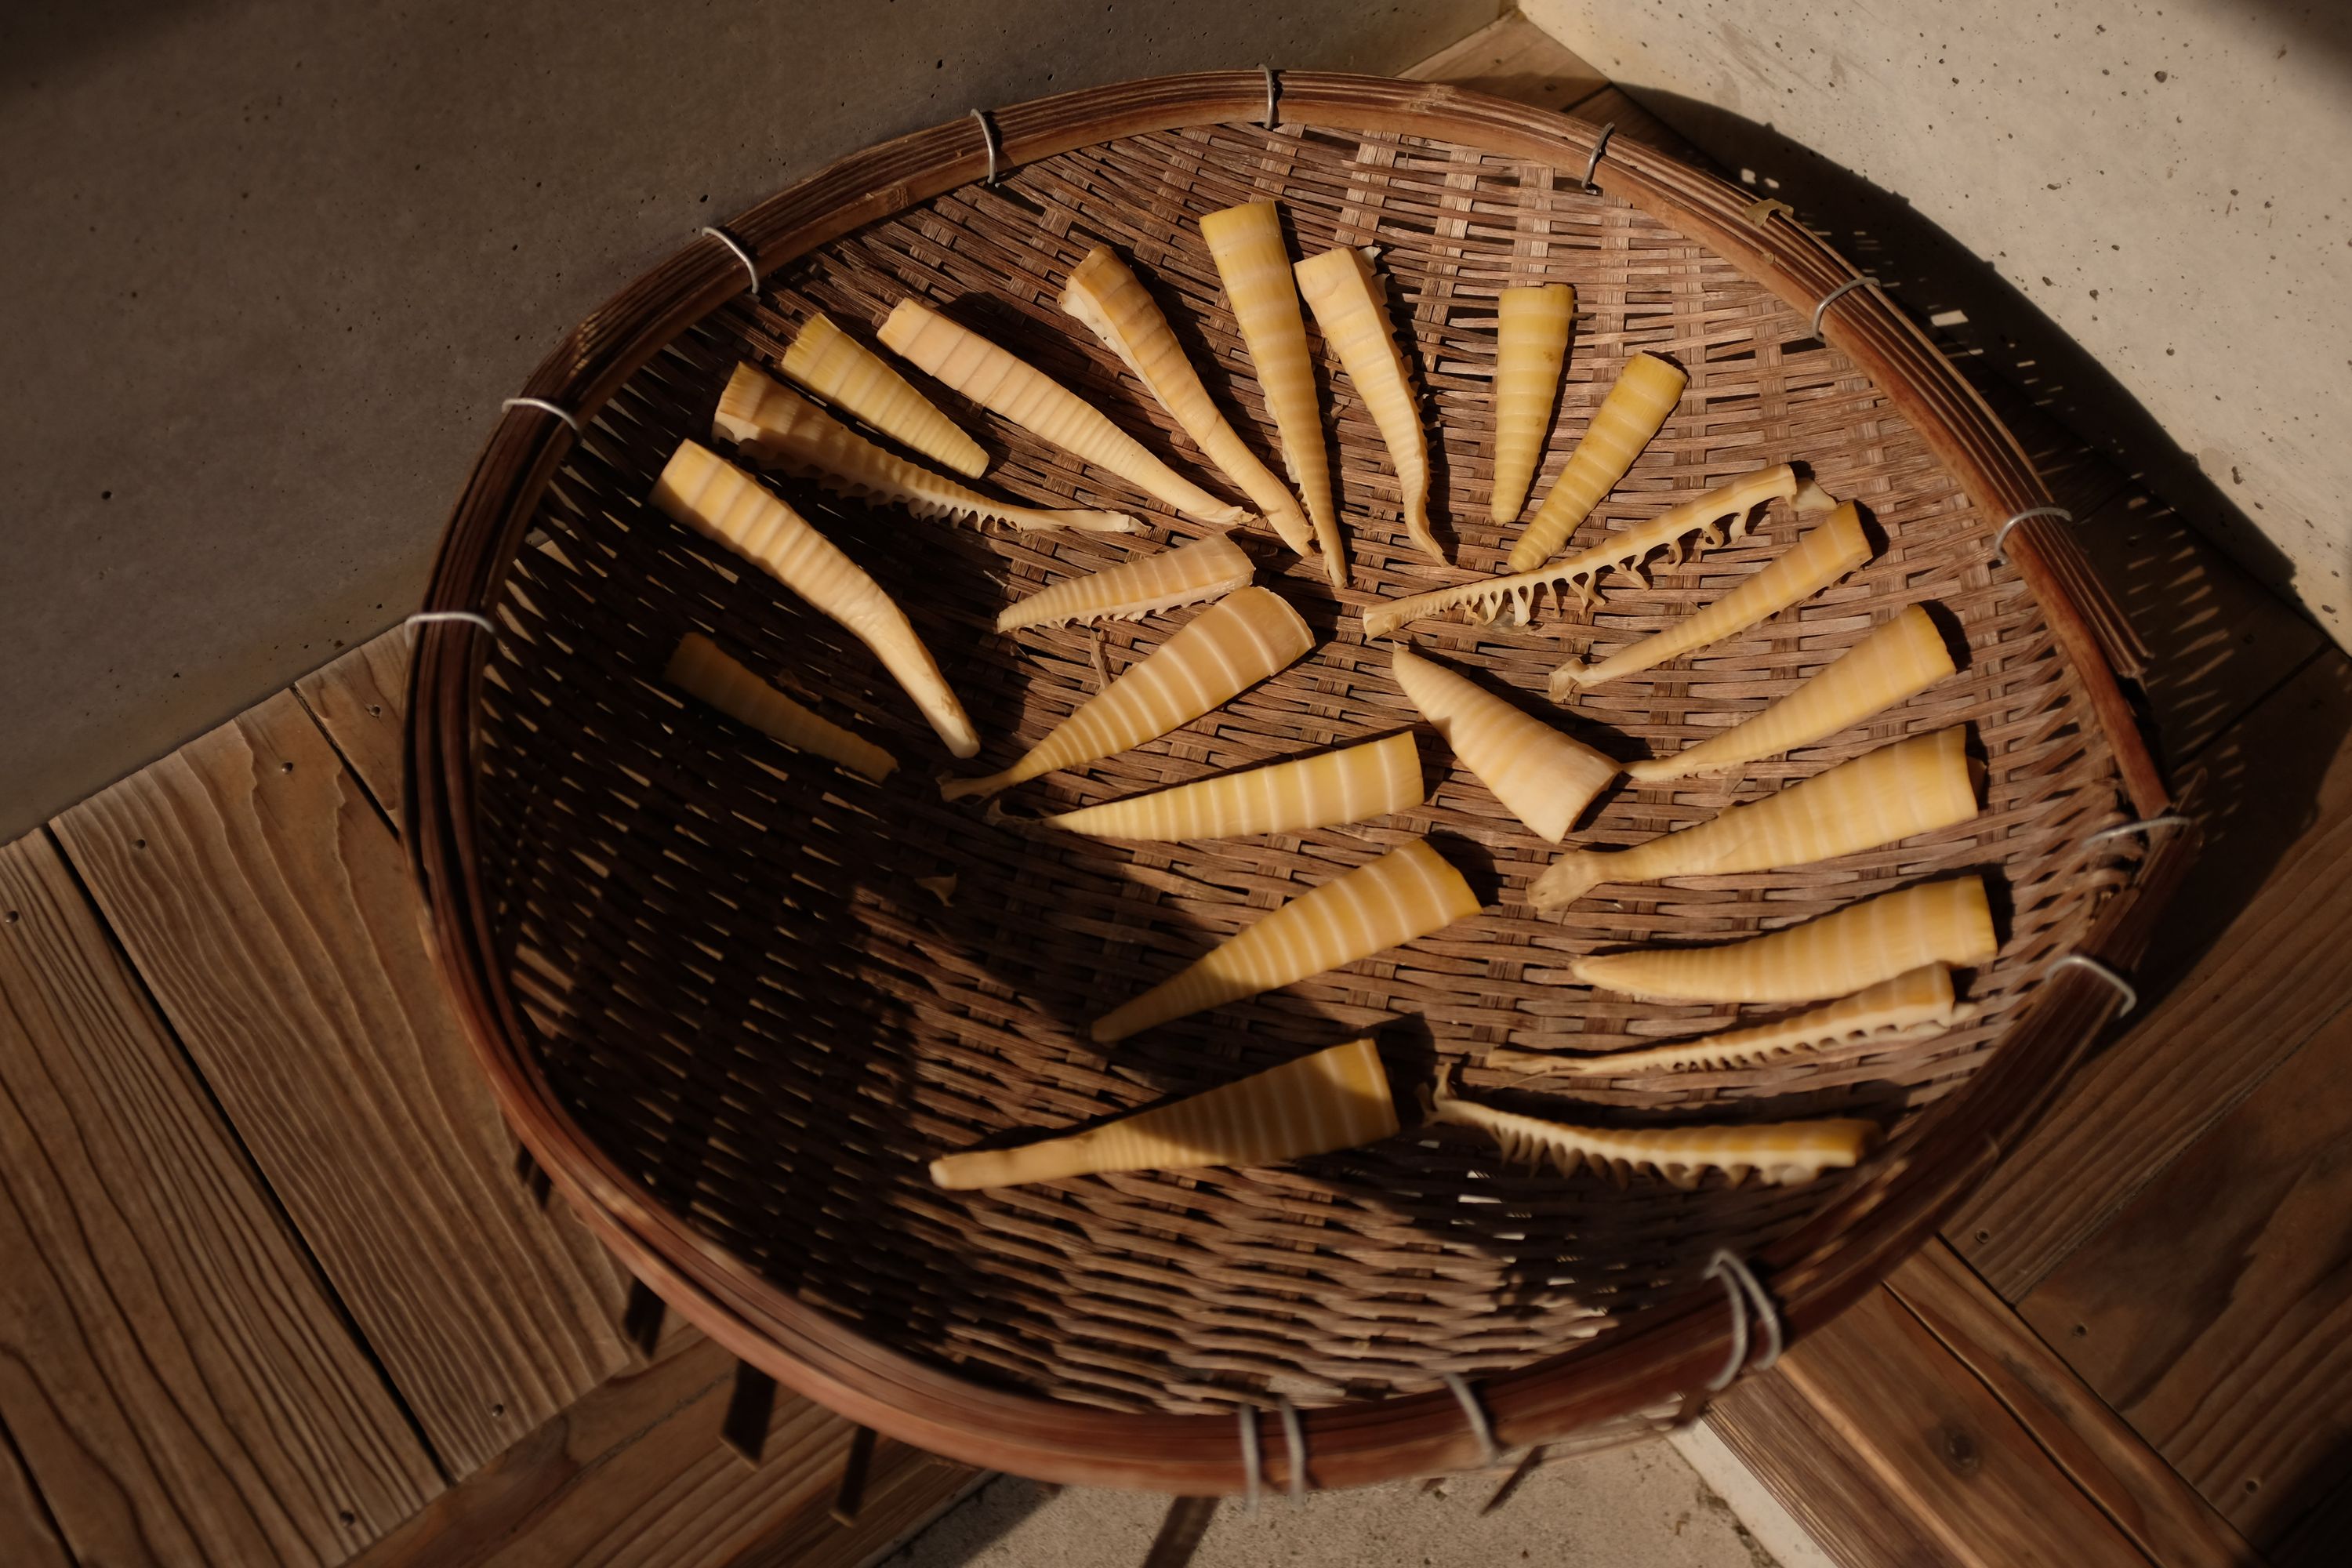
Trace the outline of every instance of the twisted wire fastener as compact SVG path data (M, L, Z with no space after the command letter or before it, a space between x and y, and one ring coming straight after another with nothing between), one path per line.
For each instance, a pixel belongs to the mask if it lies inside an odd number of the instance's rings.
M499 631L499 626L486 616L472 611L429 611L416 613L404 617L403 626L414 626L420 624L456 622L468 623L478 626L496 637Z
M725 231L718 227L706 226L700 228L699 233L715 237L732 251L742 263L750 280L750 290L756 300L760 285L760 277L755 262L749 249Z
M1260 68L1265 79L1266 92L1266 101L1265 114L1262 124L1265 129L1274 131L1277 124L1278 85L1277 75L1271 66L1262 64Z
M1306 1443L1302 1420L1297 1408L1287 1397L1277 1395L1279 1409L1289 1461L1289 1492L1294 1503L1304 1501L1307 1492Z
M1468 1424L1482 1445L1484 1465L1490 1468L1499 1463L1504 1451L1497 1441L1489 1417L1468 1382L1458 1374L1450 1373L1444 1375L1444 1381L1462 1407Z
M1748 1321L1751 1310L1763 1324L1768 1348L1752 1370L1766 1371L1777 1362L1786 1343L1778 1307L1745 1261L1727 1250L1719 1249L1714 1253L1704 1277L1722 1279L1730 1300L1733 1319L1733 1351L1723 1370L1706 1385L1709 1392L1719 1392L1729 1385L1746 1367L1750 1339Z
M2113 986L2122 997L2122 1005L2116 1016L2119 1018L2129 1015L2137 1007L2137 996L2136 987L2116 971L2100 961L2080 953L2068 952L2053 963L2049 973L2052 977L2060 970L2070 967L2082 967Z
M2095 832L2086 838L2085 845L2095 845L2120 837L2144 834L2151 838L2159 831L2174 830L2189 826L2193 820L2189 816L2179 813L2168 813L2148 818L2123 824Z
M582 426L575 416L557 404L545 399L529 396L519 396L503 399L500 405L502 411L521 407L533 408L551 415L572 429L575 436L583 434Z
M987 160L986 184L993 187L998 182L998 166L1000 153L998 134L989 111L975 108L971 116L980 123L986 147Z
M1258 1412L1255 1406L1244 1405L1237 1412L1245 1477L1245 1510L1255 1513L1257 1510L1262 1489L1262 1454L1257 1422Z
M1840 285L1826 294L1815 304L1811 321L1811 337L1820 339L1825 315L1830 307L1847 293L1870 284L1872 280L1866 277L1858 276Z
M2053 504L2026 509L2016 513L2004 521L1996 532L1991 558L1995 563L2000 561L2008 534L2019 524L2034 517L2048 516L2069 524L2074 520L2070 510Z
M1612 121L1604 124L1594 144L1580 183L1585 194L1594 195L1602 195L1593 177L1608 143L1616 128Z

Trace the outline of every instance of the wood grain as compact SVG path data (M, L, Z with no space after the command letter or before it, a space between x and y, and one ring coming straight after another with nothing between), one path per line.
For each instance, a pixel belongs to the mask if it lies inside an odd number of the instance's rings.
M1709 1406L1705 1421L1825 1552L1848 1568L1927 1568L1945 1562L1941 1550L1869 1462L1831 1426L1801 1389L1777 1370L1739 1382ZM1822 1337L1840 1331L1833 1323Z
M1523 16L1508 15L1399 74L1406 79L1438 81L1543 109L1570 113L1578 103L1610 85L1605 76Z
M346 763L364 785L388 820L396 825L401 817L402 719L413 633L405 625L395 626L352 648L296 683L294 689Z
M513 1177L515 1147L461 1037L423 944L409 874L392 835L293 697L283 693L59 817L55 827L121 941L452 1474L466 1475L631 1360L615 1327L621 1305L614 1272L578 1229L553 1224Z
M0 1429L0 1561L16 1568L73 1568L70 1559L44 1500L39 1497L5 1429Z
M0 1415L75 1552L87 1562L186 1563L337 1563L419 1507L441 1487L430 1460L253 1171L110 941L45 832L0 848Z
M805 1401L785 1395L771 1419L764 1463L747 1466L723 1445L719 1434L731 1384L732 1362L705 1339L606 1382L450 1491L360 1560L358 1568L563 1568L590 1560L604 1568L708 1568L763 1556L805 1568L861 1563L952 1497L971 1474L937 1464L888 1445L869 1473L866 1506L856 1523L842 1527L828 1517L833 1489L854 1427Z
M2050 1111L1942 1229L1954 1247L2004 1299L2018 1300L2352 999L2352 977L2340 954L2341 932L2352 927L2352 663L2335 652L2321 657L2208 749L2192 804L2206 825L2209 844L2141 972L2150 999L2133 1026L2078 1072Z
M2245 1540L2038 1336L1941 1242L1933 1240L1890 1277L1887 1287L1944 1348L1980 1380L2053 1459L2153 1561L2175 1568L2252 1564L2260 1560Z
M2352 1006L2330 1021L2024 1300L2023 1314L2051 1342L2064 1344L2081 1374L2257 1544L2266 1544L2352 1479Z

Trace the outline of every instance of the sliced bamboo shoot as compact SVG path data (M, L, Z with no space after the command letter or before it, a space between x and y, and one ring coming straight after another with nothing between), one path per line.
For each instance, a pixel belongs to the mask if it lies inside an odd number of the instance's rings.
M1934 962L1856 994L1776 1022L1739 1028L1668 1045L1625 1051L1577 1054L1499 1049L1487 1054L1482 1065L1538 1073L1624 1079L1738 1069L1802 1053L1865 1043L1876 1047L1935 1037L1970 1021L1978 1012L1973 1005L1957 1001L1949 966Z
M1688 382L1684 371L1655 356L1641 353L1630 360L1596 412L1566 467L1510 552L1507 565L1513 574L1532 571L1556 555L1595 505L1615 487L1671 414Z
M1751 804L1734 805L1715 818L1620 851L1578 850L1562 856L1534 882L1530 900L1539 910L1564 908L1601 883L1629 884L1670 877L1739 873L1804 865L1896 842L1973 819L1978 814L1976 780L1966 750L1965 725L1879 747Z
M1248 515L1240 508L1223 502L1174 471L1088 403L1001 347L909 299L896 307L877 334L883 344L947 386L1092 464L1119 476L1181 512L1216 524L1238 523Z
M1507 288L1500 295L1496 369L1495 378L1496 460L1489 517L1505 527L1517 519L1544 451L1560 384L1575 309L1574 289L1567 284Z
M1428 438L1423 426L1411 370L1384 302L1384 284L1371 266L1371 250L1342 247L1300 262L1295 269L1298 289L1380 432L1398 476L1405 529L1416 546L1441 563L1446 559L1431 529L1428 515L1429 467Z
M1064 528L1096 531L1133 532L1137 520L1127 514L1105 510L1031 509L997 501L885 450L747 363L739 364L723 393L714 418L714 436L735 445L745 460L813 480L843 494L898 503L919 516L935 518L968 517L1028 530Z
M1669 550L1672 563L1683 559L1685 536L1697 534L1696 548L1715 548L1747 532L1753 510L1771 500L1794 500L1801 510L1827 500L1809 487L1801 489L1792 468L1784 464L1750 472L1604 539L1592 548L1528 573L1483 578L1373 606L1363 611L1362 623L1367 638L1386 636L1412 621L1468 609L1478 620L1494 621L1508 608L1521 624L1529 621L1547 593L1555 610L1564 610L1570 592L1587 607L1595 601L1600 575L1611 570L1634 573L1653 552Z
M1538 1168L1547 1157L1564 1176L1590 1164L1623 1186L1636 1170L1652 1171L1678 1189L1695 1189L1708 1170L1723 1171L1734 1187L1752 1173L1764 1185L1795 1185L1810 1182L1825 1170L1853 1167L1880 1137L1876 1124L1857 1119L1829 1119L1793 1122L1665 1128L1601 1128L1572 1125L1460 1099L1442 1080L1430 1102L1431 1121L1477 1129L1495 1138L1507 1163L1522 1160Z
M1971 875L1905 888L1844 908L1810 922L1715 947L1639 950L1578 959L1571 970L1582 983L1647 1000L1771 1003L1794 1003L1847 994L1932 962L1965 966L1987 961L1999 950L1982 878Z
M1108 838L1170 841L1227 838L1266 833L1289 833L1370 819L1420 805L1427 796L1417 747L1409 732L1313 757L1222 774L1145 795L1046 817L1045 822L1070 831Z
M1347 586L1346 552L1334 505L1324 424L1297 287L1274 202L1261 200L1205 215L1200 224L1276 426L1287 471L1312 524L1328 577L1335 589Z
M1262 1166L1381 1141L1399 1131L1386 1072L1370 1039L1360 1039L1078 1132L1011 1149L971 1151L940 1157L930 1163L931 1180L941 1189L961 1190L1004 1186L1106 1173L1192 1169L1213 1166Z
M1902 702L1956 672L1947 641L1925 610L1914 604L1794 690L1749 719L1673 756L1633 763L1625 770L1635 781L1654 782L1730 769L1823 740Z
M1286 485L1256 457L1216 406L1158 305L1127 265L1107 247L1096 247L1072 272L1061 300L1062 310L1084 324L1118 355L1217 468L1250 499L1281 539L1300 556L1313 557L1316 534Z
M1281 597L1260 586L1239 589L1189 622L1158 649L1097 693L1009 769L983 777L941 780L942 798L983 797L1050 772L1078 766L1135 747L1202 715L1305 655L1314 639L1304 620Z
M1572 658L1555 669L1550 679L1550 693L1559 700L1575 690L1646 669L1746 630L1838 581L1869 558L1873 551L1854 504L1847 501L1798 540L1793 546L1706 608L1666 629L1639 640L1594 665Z
M1467 766L1523 824L1550 843L1559 843L1583 810L1620 771L1616 762L1574 740L1467 679L1399 645L1393 652L1393 673L1408 698Z
M651 502L672 518L751 561L865 642L912 699L954 756L976 755L980 741L967 715L903 612L874 580L789 507L744 473L697 443L683 441L666 467L654 489Z
M1096 1043L1113 1043L1150 1027L1308 978L1432 932L1478 911L1478 900L1457 870L1420 838L1299 896L1267 914L1168 980L1095 1022L1090 1034Z
M1219 533L1048 586L1001 611L996 621L997 631L1112 618L1129 618L1220 596L1251 583L1254 568L1248 556L1224 534Z
M795 749L825 758L873 780L881 780L896 768L898 763L887 752L814 712L762 679L700 634L689 633L682 639L665 669L665 682L709 706Z
M968 478L980 478L989 465L985 450L887 363L820 311L803 323L780 364L787 378L896 441Z

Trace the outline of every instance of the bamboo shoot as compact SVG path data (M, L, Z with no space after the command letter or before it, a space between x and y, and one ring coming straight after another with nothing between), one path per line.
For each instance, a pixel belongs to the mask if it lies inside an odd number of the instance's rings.
M1825 1170L1852 1167L1874 1146L1880 1135L1875 1123L1856 1119L1829 1119L1792 1122L1662 1128L1601 1128L1568 1124L1460 1099L1441 1080L1429 1105L1431 1121L1477 1129L1494 1137L1507 1163L1523 1160L1538 1168L1547 1157L1564 1176L1588 1165L1604 1173L1622 1187L1635 1171L1649 1170L1680 1190L1695 1189L1709 1169L1725 1173L1729 1185L1738 1186L1752 1173L1764 1185L1795 1185L1810 1182Z
M1105 838L1171 841L1230 838L1265 833L1294 833L1338 824L1363 821L1420 805L1427 796L1417 747L1411 733L1401 733L1314 757L1221 774L1152 793L1046 817L1043 821L1066 830Z
M803 323L780 363L785 377L874 429L947 468L973 479L984 474L989 462L984 449L880 358L820 312Z
M1371 266L1371 250L1343 247L1299 262L1295 269L1298 289L1379 431L1394 466L1402 493L1402 521L1415 546L1441 563L1446 559L1430 526L1428 511L1430 476L1428 447L1410 366L1385 306L1385 285Z
M942 798L984 797L1050 772L1077 766L1136 747L1202 715L1305 655L1314 640L1304 620L1281 597L1260 586L1239 589L1190 621L1158 649L1097 692L1010 768L991 776L941 780Z
M821 756L879 782L898 765L889 752L814 712L762 679L700 634L690 633L682 638L665 669L665 682L709 707L799 751Z
M1248 556L1226 535L1219 532L1174 548L1140 556L1119 565L1052 584L999 612L997 631L1104 619L1130 618L1223 595L1250 583L1255 571Z
M1346 549L1334 505L1325 429L1297 287L1275 203L1260 200L1203 216L1199 225L1224 288L1228 303L1257 374L1269 414L1276 426L1286 469L1311 523L1328 578L1335 590L1347 587Z
M813 480L839 493L900 504L921 518L969 518L1028 530L1064 528L1123 533L1138 528L1134 517L1107 510L1033 509L997 501L885 450L748 363L739 363L714 415L714 436L735 445L746 461Z
M1664 360L1642 353L1630 360L1594 415L1571 458L1509 554L1507 566L1512 574L1535 570L1557 553L1596 504L1614 488L1672 413L1688 381L1684 372Z
M1567 284L1505 288L1500 296L1495 392L1496 456L1489 518L1499 526L1507 526L1518 518L1550 433L1554 405L1559 390L1575 309L1574 289Z
M1924 609L1913 604L1791 692L1751 718L1674 755L1630 763L1626 773L1637 782L1655 782L1727 770L1821 741L1905 701L1956 672L1945 637Z
M962 1190L1004 1186L1107 1173L1177 1170L1218 1166L1262 1166L1374 1142L1396 1133L1399 1125L1385 1070L1371 1039L1334 1047L1243 1079L1075 1133L1009 1149L970 1151L940 1157L930 1163L931 1179L940 1189Z
M1971 876L1918 884L1850 905L1810 922L1716 946L1639 950L1578 959L1571 967L1578 981L1645 1000L1763 1003L1794 1003L1847 994L1933 962L1966 967L1992 958L1999 949L1982 878Z
M1479 902L1463 877L1423 839L1416 839L1298 897L1265 915L1168 980L1095 1022L1090 1036L1099 1045L1121 1040L1144 1029L1303 980L1424 935L1477 912Z
M1715 818L1620 851L1578 850L1562 856L1534 882L1530 900L1538 910L1563 909L1601 883L1628 884L1680 876L1732 874L1804 865L1902 841L1973 819L1978 815L1977 783L1966 750L1965 725L1892 743L1834 766L1755 803L1732 806Z
M1797 541L1793 546L1706 608L1666 629L1639 640L1594 665L1572 658L1554 670L1550 682L1551 695L1559 700L1574 690L1647 669L1746 630L1838 581L1869 558L1873 551L1853 503L1846 502Z
M1580 815L1620 771L1616 762L1572 739L1465 678L1399 645L1393 654L1393 672L1404 693L1471 771L1528 827L1549 842L1559 843Z
M1281 539L1300 556L1313 557L1316 535L1287 489L1245 444L1214 403L1156 302L1124 262L1107 247L1096 247L1072 272L1060 301L1064 310L1085 325L1118 355L1217 468L1249 498Z
M1086 461L1121 477L1181 513L1221 525L1241 522L1248 516L1241 508L1224 503L1175 472L1091 405L1001 347L909 299L896 307L877 334L883 344L947 386Z
M875 581L793 510L746 474L691 440L681 442L656 484L651 502L673 519L725 546L765 570L796 595L863 640L915 702L954 756L976 755L980 740L962 707L902 611Z

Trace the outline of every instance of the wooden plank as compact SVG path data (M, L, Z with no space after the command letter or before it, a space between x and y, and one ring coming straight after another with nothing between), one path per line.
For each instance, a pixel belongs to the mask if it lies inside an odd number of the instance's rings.
M2155 1562L2175 1568L2252 1564L2261 1561L2247 1542L2057 1354L1940 1241L1931 1241L1889 1278L1888 1288L1943 1346L1981 1381L2060 1467Z
M402 724L413 632L401 625L352 648L296 683L295 691L343 759L397 829L402 807Z
M1868 1463L1827 1424L1798 1387L1777 1370L1738 1383L1709 1406L1705 1421L1826 1553L1848 1568L1930 1568L1946 1561L1940 1548ZM1840 1325L1833 1322L1822 1335L1837 1333Z
M1686 162L1698 168L1720 174L1720 169L1707 155L1620 88L1612 85L1575 103L1569 112L1596 125L1615 123L1617 134L1626 136Z
M1435 81L1543 109L1564 111L1610 85L1605 76L1524 16L1514 12L1400 74L1405 79Z
M72 1568L72 1562L56 1529L54 1519L24 1469L16 1451L5 1428L0 1428L0 1563L14 1568Z
M1885 1289L1866 1297L1825 1331L1794 1347L1776 1369L1818 1420L1905 1514L1909 1524L1938 1547L1939 1560L1998 1568L2026 1563L2064 1563L2075 1568L2117 1563L2145 1568L2148 1560L2038 1444L2030 1431Z
M2274 1540L2352 1479L2352 1006L2346 1007L2024 1300L2022 1313L2131 1424L2259 1546ZM2217 1033L2208 1047L2227 1058L2234 1042ZM2339 923L2326 937L2334 945L2348 927Z
M336 1563L422 1506L442 1485L427 1455L103 929L45 832L0 848L0 1415L73 1549L87 1561L191 1563ZM27 1529L0 1521L0 1543Z
M462 1478L631 1360L615 1327L621 1307L614 1272L577 1228L553 1224L514 1177L515 1148L461 1037L424 947L405 866L394 837L291 694L281 694L58 818L55 827L109 920L450 1471Z
M884 1445L869 1472L866 1507L856 1522L844 1527L828 1517L834 1488L855 1426L805 1401L785 1394L771 1420L763 1464L748 1466L725 1447L719 1434L731 1391L732 1362L708 1340L698 1340L656 1362L611 1379L467 1479L360 1560L357 1568L562 1568L593 1556L601 1568L709 1568L764 1555L804 1568L862 1563L951 1499L973 1473L933 1463L897 1445Z

